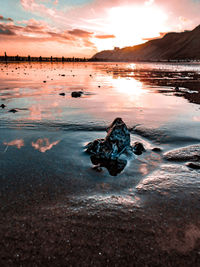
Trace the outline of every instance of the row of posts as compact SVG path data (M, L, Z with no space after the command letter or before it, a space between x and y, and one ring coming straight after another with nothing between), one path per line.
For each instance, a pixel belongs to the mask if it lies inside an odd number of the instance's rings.
M64 61L72 62L76 62L80 61L82 62L89 61L85 58L74 58L76 57L70 58L64 58L66 57L58 58L54 58L51 56L50 58L46 58L39 56L41 57L31 57L29 54L28 57L19 57L18 55L14 57L8 57L5 51L4 60L6 62L10 61L8 60L15 61L27 61L29 62L34 61L38 61L40 62L45 61L43 62L48 61L52 62L57 61L66 62Z

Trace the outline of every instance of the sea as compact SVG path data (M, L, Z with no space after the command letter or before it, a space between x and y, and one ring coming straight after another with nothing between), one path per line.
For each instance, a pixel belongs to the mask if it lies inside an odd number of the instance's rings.
M65 199L76 201L91 201L97 205L101 204L112 205L129 205L137 207L143 207L148 199L156 198L173 199L184 199L189 194L198 197L200 190L200 170L187 167L188 160L167 160L165 155L171 151L178 151L183 148L200 144L200 63L111 63L107 62L59 63L26 63L15 63L0 63L0 105L5 104L4 108L0 107L0 193L2 209L25 205L49 205L54 202L61 206ZM123 171L112 177L106 168L96 169L85 151L85 145L98 138L106 138L106 129L116 117L121 117L129 129L131 137L131 143L140 142L144 145L146 151L141 155L136 155L128 160L128 164ZM70 95L74 91L83 91L81 97L74 98Z

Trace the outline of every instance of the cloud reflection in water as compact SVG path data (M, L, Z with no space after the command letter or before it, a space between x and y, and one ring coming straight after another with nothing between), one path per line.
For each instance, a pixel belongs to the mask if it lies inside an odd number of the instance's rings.
M43 138L45 139L39 138L36 142L32 142L32 147L33 147L37 150L38 150L43 153L44 153L49 150L53 148L52 147L56 145L60 142L59 140L54 142L50 143L48 138Z
M20 148L24 146L24 140L22 139L15 139L17 140L13 140L9 142L5 142L2 144L9 146L15 146L19 149L22 149Z

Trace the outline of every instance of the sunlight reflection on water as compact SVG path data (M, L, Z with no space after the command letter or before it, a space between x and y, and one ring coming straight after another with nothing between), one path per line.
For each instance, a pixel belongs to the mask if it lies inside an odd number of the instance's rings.
M200 65L153 64L105 63L56 64L36 63L2 65L3 70L0 77L0 99L7 107L0 109L0 128L1 132L0 149L3 156L0 162L2 175L12 177L13 172L19 174L18 181L20 185L21 172L23 179L28 180L30 172L39 184L43 176L39 174L44 172L44 177L53 177L50 187L53 191L56 183L65 183L65 190L72 192L84 191L89 195L95 195L103 201L127 205L137 205L140 201L130 194L124 193L125 190L133 189L139 184L138 189L153 189L152 184L157 181L155 176L150 176L152 172L160 175L159 169L163 162L162 154L152 152L153 148L159 146L164 152L180 145L186 145L190 143L199 141L199 106L195 104L198 100L198 93L189 95L175 94L174 86L166 84L165 77L169 80L177 81L181 76L180 71L200 71ZM104 138L106 134L105 129L117 117L122 117L125 122L131 129L131 142L139 141L143 143L147 151L140 157L135 158L129 162L123 172L113 180L105 168L99 174L92 169L90 158L84 154L82 145L97 138ZM71 92L83 90L84 94L79 98L71 98ZM182 187L184 183L189 186L181 177L181 172L178 176L179 181L170 187L174 187L179 183ZM106 198L103 193L118 192L118 196ZM152 178L146 184L139 181L148 176ZM153 72L167 69L171 70L167 73ZM19 112L13 113L7 111L14 108ZM174 175L170 175L168 183L174 179ZM170 171L175 169L171 168L166 171L165 178ZM155 86L151 80L159 81ZM187 167L182 173L187 175ZM164 84L158 85L161 80Z

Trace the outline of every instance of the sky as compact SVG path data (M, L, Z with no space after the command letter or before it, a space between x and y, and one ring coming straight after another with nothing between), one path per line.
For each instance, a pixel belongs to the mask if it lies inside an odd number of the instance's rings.
M122 47L131 46L145 42L148 40L161 37L167 32L178 32L186 30L191 30L200 24L200 0L105 0L4 0L0 0L0 56L6 51L8 55L34 56L83 57L89 58L97 52L118 47Z

